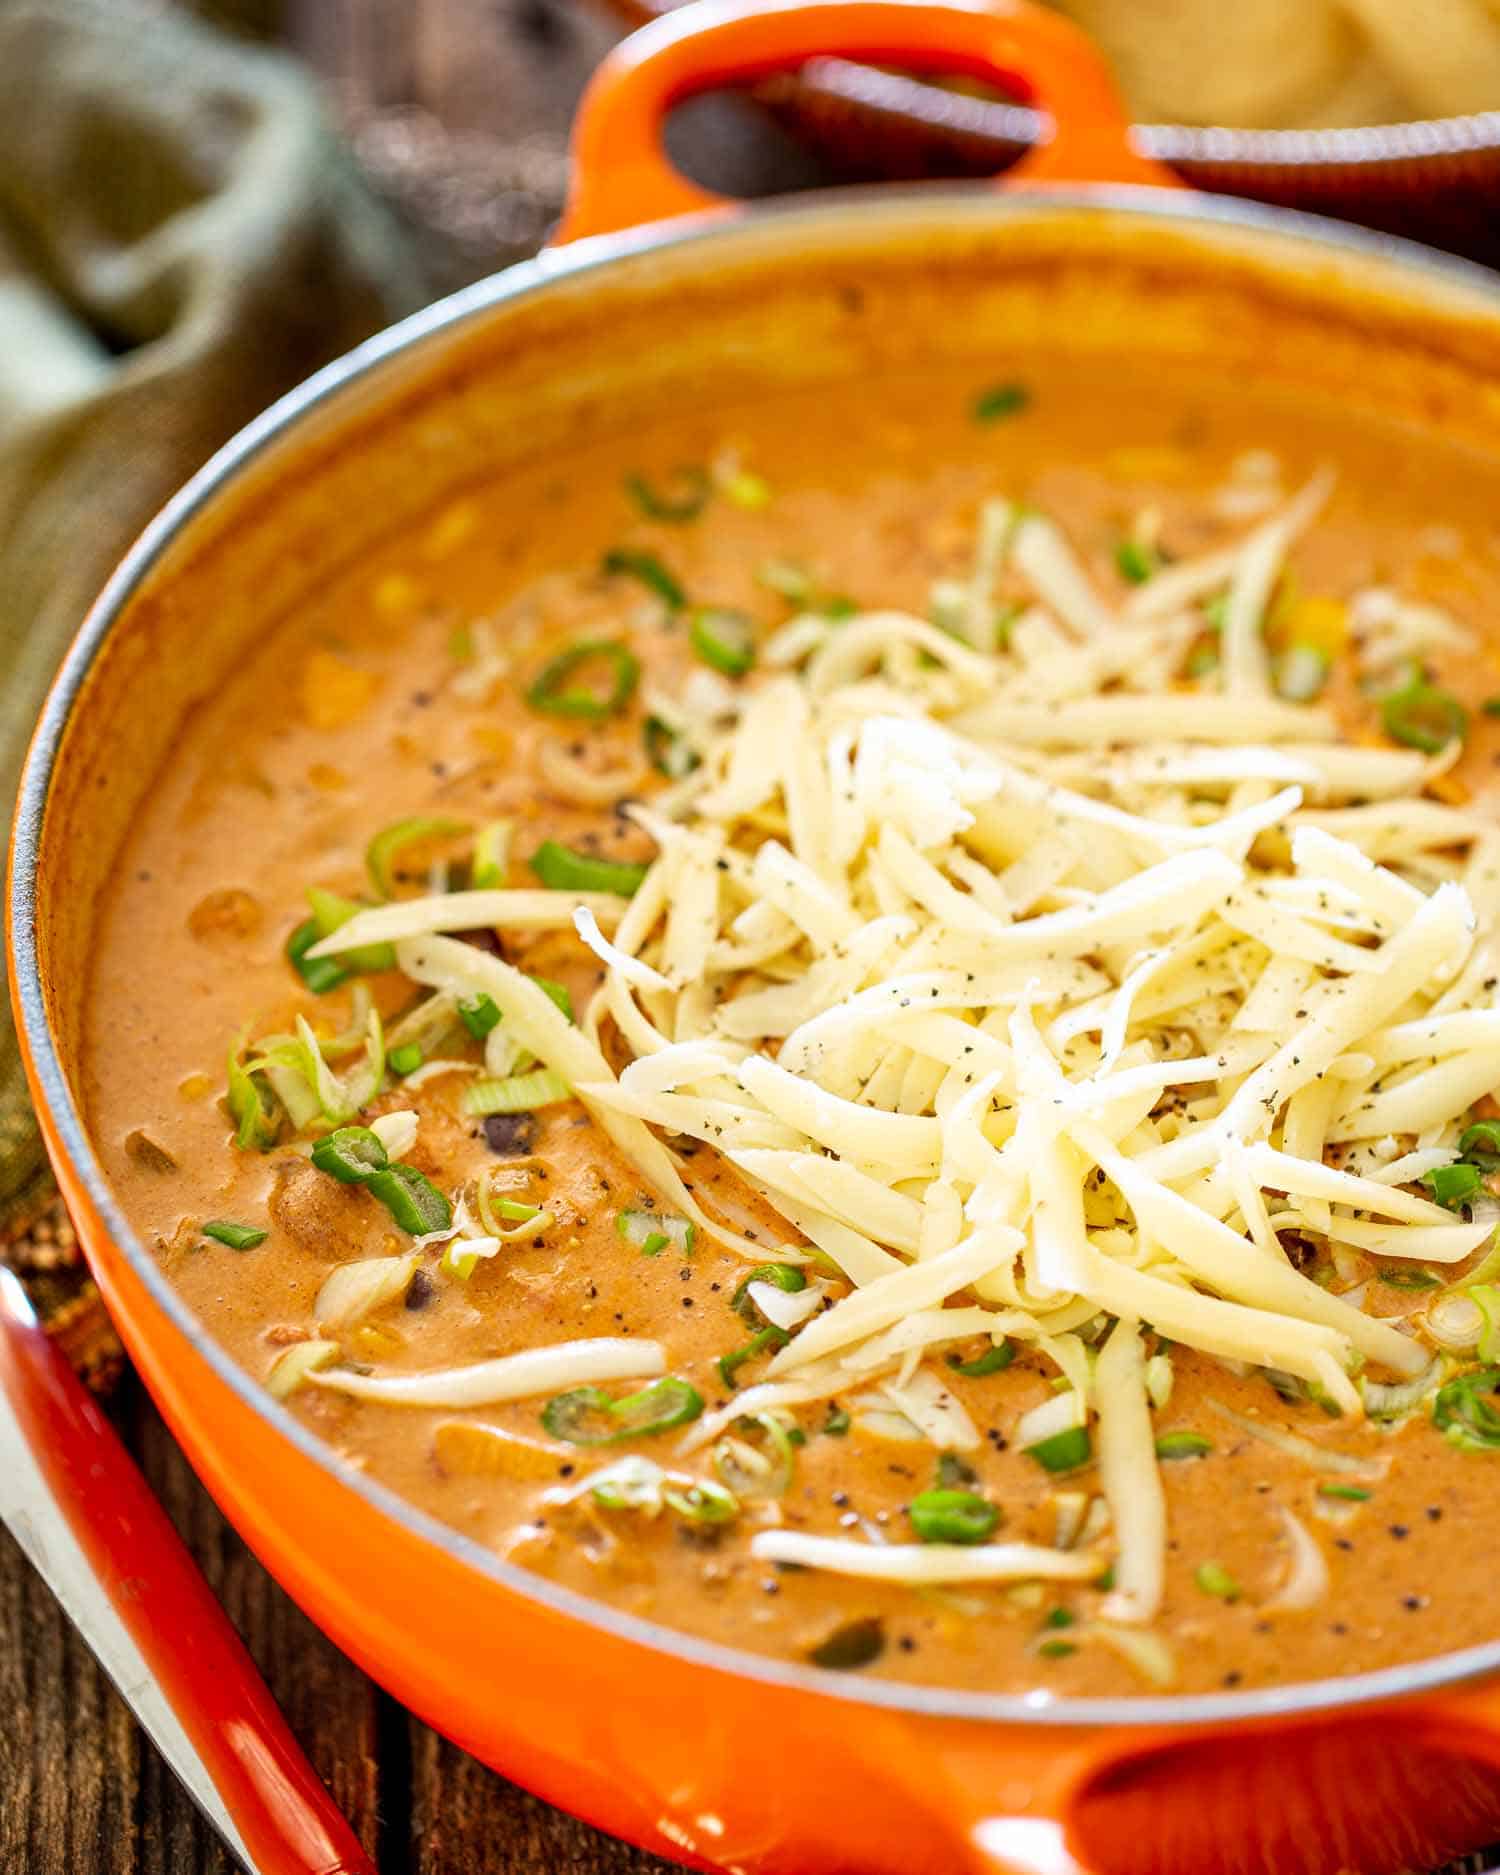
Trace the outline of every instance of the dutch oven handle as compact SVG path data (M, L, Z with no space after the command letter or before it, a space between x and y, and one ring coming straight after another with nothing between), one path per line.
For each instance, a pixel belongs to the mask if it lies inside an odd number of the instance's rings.
M605 58L583 96L573 131L571 184L554 245L732 204L680 175L664 152L660 130L673 105L706 89L753 81L824 56L994 81L1023 95L1047 120L1039 142L1001 178L1001 186L1095 183L1182 187L1178 177L1133 149L1128 120L1109 68L1088 37L1060 15L1021 0L742 0L694 0L634 33Z

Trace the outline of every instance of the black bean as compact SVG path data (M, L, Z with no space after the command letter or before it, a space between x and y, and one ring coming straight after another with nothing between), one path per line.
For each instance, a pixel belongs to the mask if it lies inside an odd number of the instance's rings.
M850 1621L834 1629L824 1640L809 1651L809 1657L813 1663L826 1668L845 1670L861 1668L870 1664L881 1655L885 1647L885 1636L882 1621L877 1617L867 1617Z
M517 1157L529 1154L533 1148L536 1132L536 1118L531 1112L487 1115L482 1124L488 1148L497 1155Z

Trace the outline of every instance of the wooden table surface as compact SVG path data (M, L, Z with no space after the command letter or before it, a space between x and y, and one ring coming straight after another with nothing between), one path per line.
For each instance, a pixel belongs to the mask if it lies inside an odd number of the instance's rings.
M616 33L584 0L200 0L196 9L228 20L236 30L281 38L318 70L368 172L426 248L435 282L444 289L508 263L539 245L560 206L568 122L582 82ZM244 1639L310 1757L385 1875L646 1875L669 1866L607 1839L496 1777L407 1714L338 1652L259 1567L196 1480L138 1383L127 1373L111 1396L119 1427ZM163 1765L9 1535L0 1528L0 1875L232 1875L233 1865ZM813 178L793 150L732 105L710 103L684 133L715 182L751 194ZM41 1222L41 1258L67 1254L72 1232L55 1207Z

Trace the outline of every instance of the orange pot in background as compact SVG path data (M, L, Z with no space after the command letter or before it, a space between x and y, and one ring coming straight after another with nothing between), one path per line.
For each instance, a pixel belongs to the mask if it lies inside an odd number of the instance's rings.
M1332 129L1257 129L1163 123L1137 124L1131 134L1138 150L1194 188L1351 220L1372 229L1416 239L1493 266L1500 265L1500 223L1494 208L1500 185L1500 109L1470 115ZM1024 105L910 76L908 61L882 67L841 57L818 59L799 72L776 71L752 83L750 96L822 161L832 176L850 181L990 177L1021 158L1039 133L1035 114ZM610 13L636 28L693 0L607 0ZM1411 31L1420 30L1414 8Z
M83 628L47 705L22 786L8 909L11 976L34 1094L64 1193L122 1336L191 1460L263 1562L342 1647L421 1716L510 1777L614 1832L690 1865L771 1875L1323 1875L1433 1863L1500 1833L1500 1644L1363 1678L1246 1693L1101 1702L967 1695L841 1678L702 1643L552 1587L456 1536L341 1462L220 1353L182 1305L115 1205L89 1142L76 1083L94 911L119 841L186 717L272 624L341 567L431 511L478 475L544 459L584 432L639 430L664 406L870 377L922 363L1088 355L1137 371L1208 370L1230 387L1244 372L1432 426L1500 451L1500 297L1484 275L1322 225L1152 188L1163 176L1131 149L1108 77L1072 28L1015 0L979 7L876 0L756 7L705 0L690 13L647 29L602 67L581 114L565 246L417 316L311 380L220 452L133 548ZM1007 185L848 194L747 213L716 203L668 169L659 146L660 114L687 92L780 69L821 51L994 76L1025 86L1058 127ZM620 228L692 211L683 227Z

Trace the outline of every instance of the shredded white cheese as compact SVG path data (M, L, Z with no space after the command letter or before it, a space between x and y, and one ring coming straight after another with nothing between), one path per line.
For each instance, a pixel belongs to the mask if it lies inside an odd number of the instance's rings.
M1023 1542L973 1545L923 1544L880 1544L814 1535L784 1529L759 1532L751 1540L751 1552L758 1560L794 1564L864 1579L926 1584L1039 1579L1086 1581L1101 1575L1108 1558L1089 1551L1063 1551Z
M788 1340L751 1385L689 1428L680 1449L697 1450L740 1416L845 1396L911 1437L962 1450L980 1439L942 1360L943 1349L1015 1338L1036 1349L1068 1383L1046 1423L1093 1433L1118 1553L1109 1621L1144 1624L1160 1607L1167 1536L1142 1325L1224 1362L1276 1368L1355 1419L1361 1363L1410 1382L1429 1359L1418 1339L1306 1276L1281 1244L1282 1229L1386 1257L1454 1264L1491 1234L1403 1187L1454 1158L1459 1116L1500 1081L1500 847L1482 812L1423 797L1443 763L1405 749L1347 747L1328 711L1273 695L1261 625L1290 549L1330 492L1322 474L1229 547L1155 573L1115 609L1052 521L988 508L972 578L940 594L960 637L901 610L795 622L776 637L770 675L741 695L659 701L702 759L693 774L631 815L660 851L636 898L524 891L440 895L361 912L312 954L394 939L406 974L459 997L491 994L514 1042L564 1077L667 1207L757 1262L772 1246L706 1215L657 1130L707 1142L784 1223L792 1257L822 1253L848 1282L749 1293ZM753 1538L760 1558L911 1583L1097 1576L1099 1556L1005 1542L958 1548L836 1539L783 1528ZM661 1370L661 1350L606 1340L431 1376L310 1372L309 1382L377 1399L452 1405ZM440 932L474 926L575 929L604 969L601 991L575 1028L521 972ZM1447 616L1371 592L1358 609L1379 655L1461 640ZM1221 673L1194 687L1179 676L1207 599L1224 596ZM1026 599L1004 645L993 627L1000 586ZM1315 1556L1292 1526L1300 1606Z
M656 1378L666 1371L666 1353L659 1342L608 1337L561 1343L469 1365L423 1372L365 1375L343 1367L306 1376L311 1383L360 1398L393 1405L452 1407L476 1407L610 1381Z

